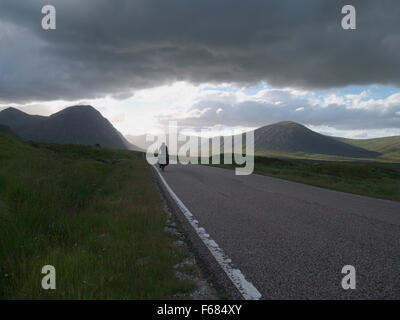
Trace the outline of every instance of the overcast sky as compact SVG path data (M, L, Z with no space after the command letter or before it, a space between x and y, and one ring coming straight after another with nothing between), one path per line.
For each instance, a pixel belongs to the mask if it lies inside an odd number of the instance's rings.
M400 134L400 2L396 0L364 0L360 1L322 0L245 0L118 0L32 0L26 1L0 0L0 109L12 105L28 113L47 115L73 104L88 103L100 110L123 134L138 134L159 129L169 120L177 118L182 126L197 128L209 127L215 130L244 130L284 120L297 121L321 132L356 137L366 137ZM41 28L41 8L47 4L53 4L57 11L57 30L45 31ZM357 30L342 30L341 25L341 8L346 4L353 4L357 11Z

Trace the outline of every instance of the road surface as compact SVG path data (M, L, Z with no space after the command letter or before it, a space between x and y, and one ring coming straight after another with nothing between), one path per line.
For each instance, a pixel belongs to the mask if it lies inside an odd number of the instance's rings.
M176 194L210 235L232 260L233 263L259 291L264 299L400 299L400 203L333 191L260 175L242 176L235 176L233 170L197 165L171 165L161 174ZM341 285L344 276L341 272L344 265L353 265L356 270L356 290L344 290Z

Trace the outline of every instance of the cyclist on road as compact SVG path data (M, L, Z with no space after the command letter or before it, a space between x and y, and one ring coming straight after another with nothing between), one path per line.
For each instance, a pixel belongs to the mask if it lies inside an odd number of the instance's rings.
M163 171L168 164L169 166L169 157L168 148L164 142L163 142L160 148L158 156L158 162L161 169Z

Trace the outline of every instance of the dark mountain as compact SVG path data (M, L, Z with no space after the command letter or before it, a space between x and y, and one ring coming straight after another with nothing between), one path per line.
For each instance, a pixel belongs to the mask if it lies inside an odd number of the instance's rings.
M99 144L103 146L118 149L139 149L127 141L112 125L109 121L105 118L94 108L90 106L85 106L75 106L67 108L48 117L40 116L33 116L13 108L6 109L0 112L0 123L9 127L19 135L22 139L43 142L48 142L89 145Z
M286 121L262 127L254 131L255 154L259 154L272 153L278 153L286 155L299 153L308 154L315 154L356 158L374 158L380 156L380 153L374 150L367 150L362 147L347 143L335 137L326 136L313 131L300 124L294 122ZM145 141L146 135L140 136L128 136L129 141L139 146L144 149L153 143ZM223 152L224 146L224 142L223 137L220 137L220 151ZM178 142L178 148L185 143L186 142ZM208 140L209 148L211 151L211 140ZM245 146L245 140L243 135L243 146ZM167 142L169 137L167 135Z
M11 136L17 139L19 139L19 136L12 130L7 126L3 125L0 125L0 133L2 134L6 134Z
M0 112L0 124L8 126L10 128L20 136L23 138L26 136L31 136L30 132L35 130L36 128L41 126L41 124L45 121L47 117L32 115L27 114L17 109L13 108L8 108Z
M339 156L361 158L369 158L381 155L377 152L368 150L342 142L336 138L320 134L309 129L304 126L294 122L287 121L278 123L260 128L256 130L254 135L255 143L255 152L273 151L283 153L301 153L318 154Z

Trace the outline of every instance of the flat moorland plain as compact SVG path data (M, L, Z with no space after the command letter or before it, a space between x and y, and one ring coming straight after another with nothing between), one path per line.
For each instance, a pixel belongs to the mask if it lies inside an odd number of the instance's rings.
M0 299L170 299L177 293L193 290L193 282L177 280L172 267L183 259L182 253L171 248L175 236L165 232L166 217L161 200L154 184L151 171L142 154L92 147L22 142L0 133ZM41 288L42 268L46 265L53 265L56 269L56 290L45 290Z
M287 155L287 158L273 158L262 156L255 156L254 173L283 179L316 186L351 193L384 199L400 201L400 163L392 162L360 161L337 161L317 160L295 159ZM234 164L222 164L216 166L232 169L237 166ZM223 163L223 157L221 157L221 163Z

